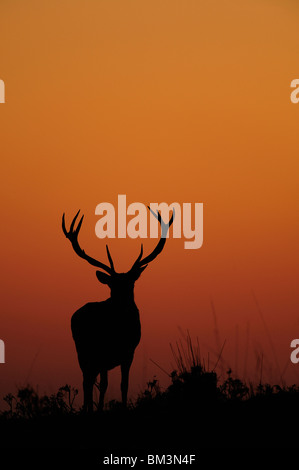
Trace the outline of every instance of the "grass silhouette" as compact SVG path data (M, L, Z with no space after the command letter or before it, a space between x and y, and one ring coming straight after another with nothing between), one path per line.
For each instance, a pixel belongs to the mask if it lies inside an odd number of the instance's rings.
M169 373L170 384L165 391L161 389L157 378L149 381L146 388L138 397L134 403L130 402L126 409L114 399L107 404L104 411L90 415L83 414L76 402L78 391L68 385L61 387L56 394L40 396L31 386L19 389L15 395L9 394L4 397L7 409L0 413L0 447L10 449L16 448L43 449L96 449L102 452L110 452L131 449L137 450L174 451L192 452L204 449L298 448L297 427L299 408L299 386L293 385L288 387L263 383L253 386L233 377L230 368L226 373L226 379L220 384L215 368L211 370L201 361L198 341L194 345L188 333L186 344L179 342L172 348L176 369Z

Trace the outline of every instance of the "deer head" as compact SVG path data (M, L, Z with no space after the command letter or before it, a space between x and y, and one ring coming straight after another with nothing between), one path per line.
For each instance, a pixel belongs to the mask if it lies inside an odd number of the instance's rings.
M76 214L70 226L69 232L67 230L65 224L65 214L63 214L62 221L62 228L65 236L69 239L76 254L93 266L101 269L103 271L96 271L97 278L101 283L109 286L111 290L111 297L120 298L120 299L127 298L132 296L135 282L140 276L149 263L155 259L160 254L164 247L168 230L174 219L174 208L171 218L168 223L164 223L159 212L155 213L148 207L150 211L157 219L161 227L161 236L159 242L151 253L143 259L143 245L141 245L140 254L128 272L124 273L117 273L115 270L112 258L107 244L106 246L106 250L109 263L109 266L89 256L85 252L80 246L78 240L78 236L83 222L84 214L80 219L75 229L76 221L79 215L80 209Z

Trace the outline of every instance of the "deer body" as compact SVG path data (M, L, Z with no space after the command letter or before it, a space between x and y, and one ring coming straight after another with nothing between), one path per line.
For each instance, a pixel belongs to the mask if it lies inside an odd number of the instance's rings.
M110 370L117 366L121 365L123 358L133 358L135 349L140 342L141 334L141 329L139 312L134 302L134 304L121 307L110 298L102 302L98 302L88 303L74 313L71 320L71 328L77 351L79 364L83 372L89 369L94 372L95 377L104 370Z
M122 402L126 406L129 378L129 372L133 359L135 350L140 341L141 331L139 312L134 300L134 288L135 282L147 266L162 250L165 244L168 229L173 221L174 213L168 224L164 224L159 213L153 213L160 223L162 228L161 239L151 254L142 260L143 250L142 246L140 254L130 270L125 273L116 273L108 247L106 247L110 267L88 256L80 247L78 241L78 236L83 220L82 216L75 230L74 227L79 211L73 220L69 231L66 230L64 216L62 222L63 233L71 241L73 248L77 255L86 260L91 264L105 271L96 271L97 278L102 283L108 285L111 291L111 297L104 301L88 303L74 313L71 320L71 329L77 352L79 364L83 374L84 411L93 411L93 387L97 377L100 373L100 394L99 409L103 409L104 397L108 384L108 371L118 366L121 366L121 382Z

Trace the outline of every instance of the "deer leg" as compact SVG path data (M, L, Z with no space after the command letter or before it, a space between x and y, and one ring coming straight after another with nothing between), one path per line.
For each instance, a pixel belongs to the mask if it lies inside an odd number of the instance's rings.
M86 413L92 413L93 409L93 388L94 382L95 380L89 375L85 376L83 376L83 386L84 398L83 411Z
M107 370L100 372L100 384L99 388L100 390L99 407L99 411L102 411L103 409L104 403L104 399L105 393L107 389L108 385L108 375Z
M127 399L129 380L129 372L132 361L132 360L129 361L121 364L121 389L122 399L122 403L126 408L127 404Z

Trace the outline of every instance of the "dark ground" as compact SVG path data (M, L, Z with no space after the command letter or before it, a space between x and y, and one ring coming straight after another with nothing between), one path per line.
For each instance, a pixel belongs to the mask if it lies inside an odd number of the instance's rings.
M172 384L165 392L161 392L156 381L149 383L148 389L140 397L134 405L125 410L117 403L111 403L108 410L88 416L74 410L71 401L71 389L64 387L62 392L48 401L44 397L39 398L32 389L24 389L12 402L14 406L0 417L0 447L2 456L7 455L12 463L17 458L19 463L32 463L35 457L39 463L38 468L43 468L42 461L50 462L53 458L52 468L66 468L62 463L69 464L83 462L87 467L95 465L106 468L103 464L103 457L111 454L121 456L145 456L149 454L196 454L197 463L227 459L231 462L240 462L263 457L268 461L279 454L286 457L299 452L299 387L282 388L277 386L261 385L254 390L229 375L227 381L220 386L215 373L205 372L198 366L187 372L172 377Z

